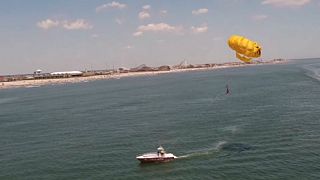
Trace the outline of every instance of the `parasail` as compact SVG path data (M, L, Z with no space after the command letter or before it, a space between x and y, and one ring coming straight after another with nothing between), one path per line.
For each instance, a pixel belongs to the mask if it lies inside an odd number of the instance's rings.
M252 58L256 58L261 56L261 46L256 42L250 40L244 37L236 35L233 35L229 38L228 43L229 47L235 51L236 53L236 57L240 60L246 63L250 63L252 59Z

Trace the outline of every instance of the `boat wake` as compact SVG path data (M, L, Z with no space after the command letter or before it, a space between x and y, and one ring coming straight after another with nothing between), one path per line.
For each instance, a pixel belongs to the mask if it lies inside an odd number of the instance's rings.
M177 157L180 159L185 158L197 157L200 156L204 156L212 154L218 152L222 149L223 145L227 143L227 141L218 141L220 142L216 143L213 147L199 150L188 154Z
M18 98L11 97L9 98L1 98L0 100L0 104L3 104L8 103L17 99Z
M239 131L239 127L235 125L231 125L233 126L228 126L224 128L223 127L223 131L231 132L233 134L237 133Z
M236 142L232 143L230 143L226 141L219 141L219 142L215 144L212 148L203 149L198 151L192 152L192 153L177 157L180 158L188 158L202 156L211 155L215 153L221 152L223 151L229 155L240 153L245 151L249 151L255 149L255 147L250 145L250 144Z
M306 74L308 76L319 81L320 81L320 63L314 63L316 64L311 64L305 65L304 64L303 69L307 71Z

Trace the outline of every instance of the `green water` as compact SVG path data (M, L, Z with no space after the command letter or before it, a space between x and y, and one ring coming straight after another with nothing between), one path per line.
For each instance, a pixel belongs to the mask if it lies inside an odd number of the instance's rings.
M0 92L0 179L191 179L247 179L298 179L320 179L320 59L294 61L279 65L268 65L226 69L211 71L176 73L151 76L126 78L115 80L104 80L85 83L2 90ZM170 163L141 165L134 157L139 154L155 150L160 143L168 151L182 158ZM231 95L225 95L225 84L229 84Z

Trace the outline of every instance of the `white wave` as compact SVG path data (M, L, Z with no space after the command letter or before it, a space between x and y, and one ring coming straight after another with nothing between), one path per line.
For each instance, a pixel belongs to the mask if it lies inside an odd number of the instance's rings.
M233 126L228 126L222 129L225 131L228 131L232 133L233 134L234 134L239 131L239 127L235 125L231 125Z
M216 150L220 150L223 145L227 143L227 141L220 141L216 144L215 148Z
M15 100L18 98L12 97L10 98L4 98L0 99L0 104L4 104Z
M307 71L306 74L308 76L315 79L320 81L320 63L314 63L316 64L312 64L304 65L303 68L304 69Z

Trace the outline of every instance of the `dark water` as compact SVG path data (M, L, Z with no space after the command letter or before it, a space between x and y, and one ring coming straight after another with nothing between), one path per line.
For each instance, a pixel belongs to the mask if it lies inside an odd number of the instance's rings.
M0 90L0 179L191 179L269 179L320 179L320 59L294 61L280 65L269 65L199 72L192 72L158 75L160 76L124 78L117 80L105 80L85 83L5 90ZM181 158L171 163L140 165L135 156L141 153L153 151L160 145ZM225 96L225 85L229 84L231 95Z

